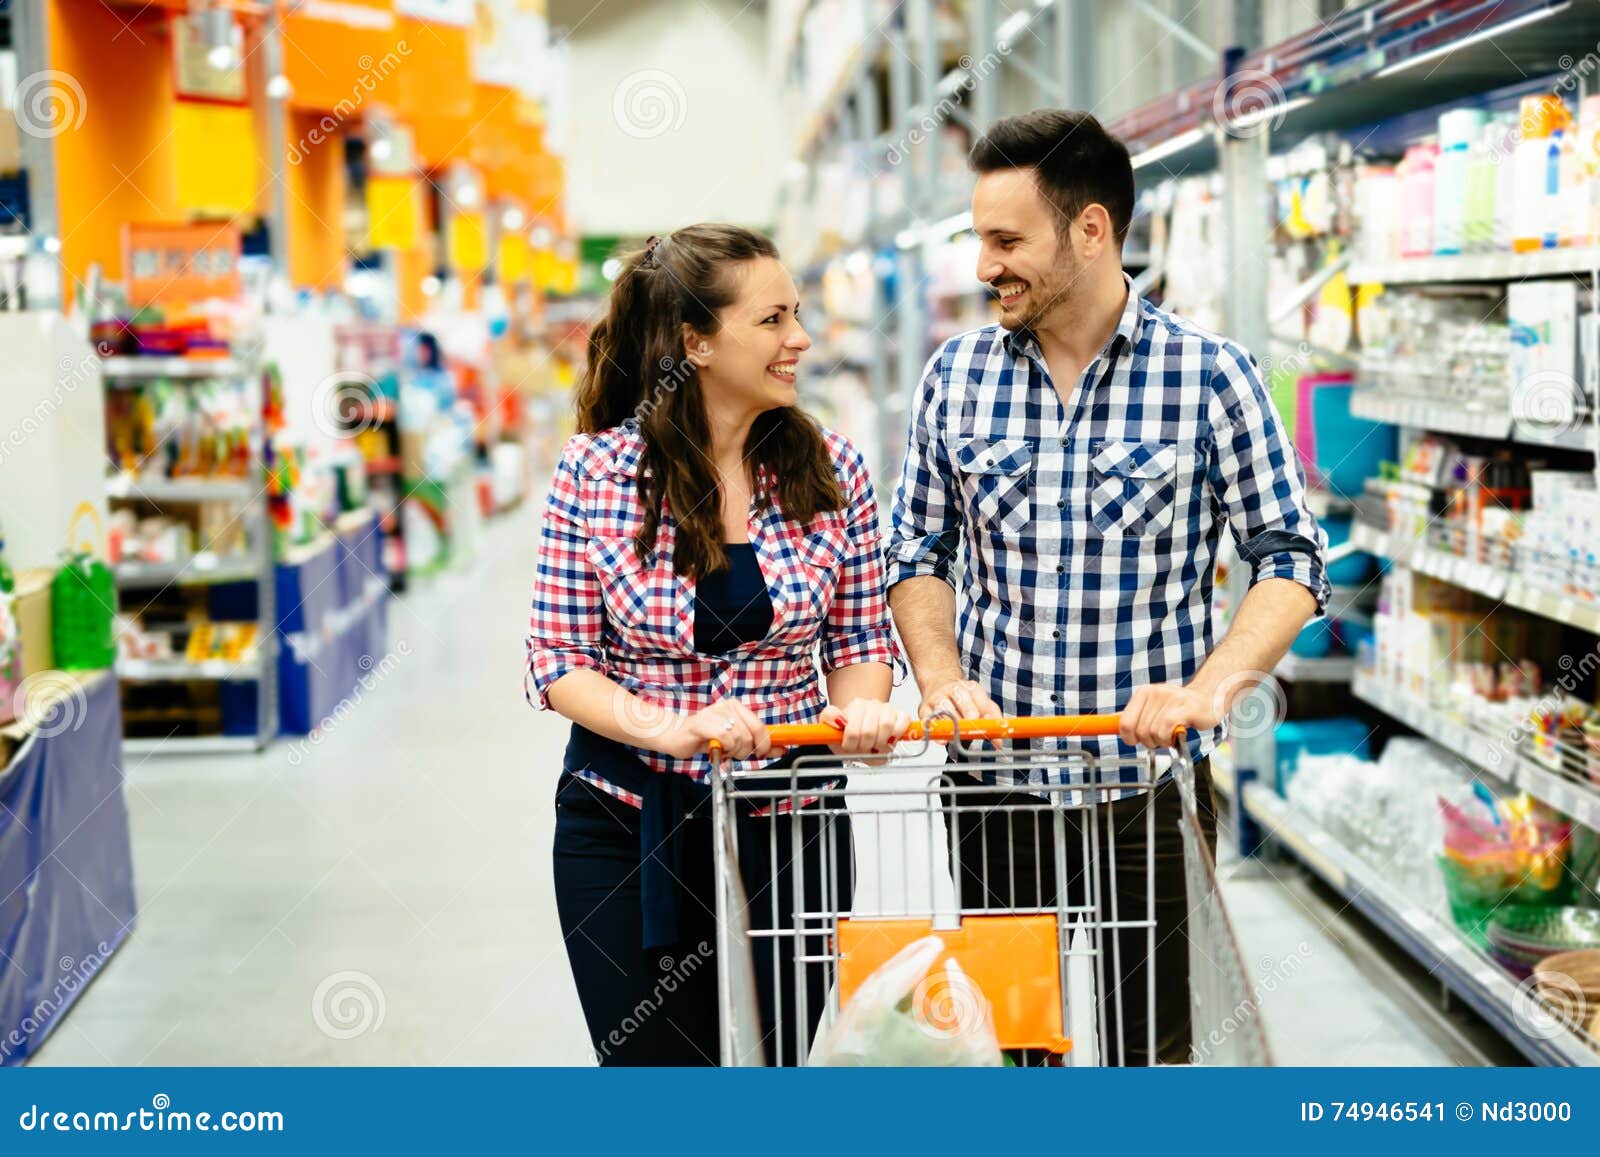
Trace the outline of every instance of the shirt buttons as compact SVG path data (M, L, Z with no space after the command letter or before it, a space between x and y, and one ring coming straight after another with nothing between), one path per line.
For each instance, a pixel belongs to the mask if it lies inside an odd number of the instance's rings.
M1056 567L1058 573L1064 573L1066 568L1063 564L1058 564L1057 569Z
M1057 507L1058 505L1058 509L1064 509L1066 505L1065 499L1061 500L1058 500Z
M1055 629L1052 633L1053 638L1057 639L1061 638L1062 633L1059 629Z

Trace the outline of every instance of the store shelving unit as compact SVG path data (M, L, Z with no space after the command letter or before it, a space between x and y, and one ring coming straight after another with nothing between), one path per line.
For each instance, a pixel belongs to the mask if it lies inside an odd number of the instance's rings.
M1353 263L1347 274L1352 284L1411 284L1483 282L1500 282L1572 274L1590 273L1600 266L1600 247L1560 249L1522 253L1502 253L1405 259L1379 263Z
M1440 549L1426 542L1405 538L1358 521L1352 528L1351 541L1363 550L1415 571L1469 590L1512 607L1600 635L1600 604L1533 585L1516 572L1466 558Z
M1476 768L1532 795L1587 827L1600 829L1600 786L1586 777L1583 753L1569 753L1552 766L1531 755L1504 735L1494 735L1480 726L1459 719L1369 674L1356 674L1351 688L1358 698L1457 755Z
M1380 869L1362 860L1260 781L1248 780L1235 785L1239 805L1262 829L1356 909L1369 918L1461 1000L1471 1007L1536 1065L1600 1067L1600 1053L1574 1031L1553 1031L1531 995L1500 967L1466 941L1452 926L1396 889Z
M1181 175L1219 173L1225 264L1231 272L1224 304L1227 333L1251 349L1291 355L1305 348L1273 331L1283 312L1269 303L1265 271L1268 265L1268 155L1325 133L1356 130L1544 76L1571 65L1574 45L1592 45L1600 35L1600 6L1531 0L1453 7L1379 2L1355 7L1304 34L1249 54L1224 53L1224 77L1179 89L1114 121L1110 127L1129 144L1141 188ZM1264 826L1538 1063L1594 1065L1598 1060L1587 1044L1565 1033L1549 1041L1526 1029L1526 997L1509 977L1472 949L1449 926L1392 893L1379 874L1309 825L1266 785L1276 761L1271 732L1234 741L1241 815ZM1600 818L1600 792L1569 765L1558 771L1432 708L1398 699L1345 664L1359 698L1479 765L1501 761L1497 774L1592 825ZM1564 275L1595 275L1600 250L1589 248L1518 255L1498 254L1350 265L1345 273L1352 284L1479 284ZM1514 606L1591 631L1600 631L1600 613L1584 601L1532 588L1517 576L1467 562L1426 545L1393 543L1357 521L1351 538L1357 547L1475 589ZM1593 423L1569 430L1514 421L1511 414L1470 413L1411 402L1402 388L1357 392L1356 414L1372 420L1563 451L1595 450ZM1235 77L1261 88L1263 74L1283 96L1266 124L1219 125L1217 111ZM1360 370L1359 359L1319 351L1315 361L1329 369ZM1233 7L1234 28L1247 45L1261 43L1248 35L1252 4ZM1286 660L1276 674L1304 681L1309 672Z
M226 502L239 506L249 549L232 555L203 551L170 563L121 562L113 571L119 591L161 592L171 587L253 582L257 615L254 654L238 662L215 660L196 662L177 657L158 659L118 658L117 674L126 683L179 682L254 682L256 729L253 735L182 735L126 738L126 752L208 754L262 750L276 733L278 716L273 538L265 487L261 482L262 454L260 427L251 436L252 475L238 478L168 478L122 472L107 478L107 498L169 506L206 502ZM187 384L218 380L259 381L260 371L254 354L221 358L150 357L107 357L100 366L108 389L125 388L161 378Z

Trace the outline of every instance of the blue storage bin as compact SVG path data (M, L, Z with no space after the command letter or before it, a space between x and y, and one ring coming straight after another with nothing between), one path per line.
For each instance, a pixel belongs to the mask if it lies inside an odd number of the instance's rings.
M1375 563L1373 556L1365 553L1356 553L1330 565L1327 569L1327 576L1331 584L1343 586L1360 586L1369 580L1374 573ZM1327 535L1329 550L1345 544L1349 540L1353 519L1348 515L1330 515L1318 521Z
M1325 617L1307 624L1297 636L1290 648L1291 653L1300 658L1307 659L1319 659L1328 656L1334 649L1336 641L1334 621Z
M1395 460L1398 452L1397 429L1393 426L1352 416L1350 406L1354 385L1327 384L1310 391L1311 420L1315 431L1316 470L1330 491L1348 498L1355 498L1362 493L1367 479L1378 475L1381 462Z
M1359 720L1348 717L1335 717L1326 719L1289 721L1279 724L1275 731L1276 749L1275 786L1280 795L1284 794L1297 769L1301 754L1352 754L1370 760L1369 728Z

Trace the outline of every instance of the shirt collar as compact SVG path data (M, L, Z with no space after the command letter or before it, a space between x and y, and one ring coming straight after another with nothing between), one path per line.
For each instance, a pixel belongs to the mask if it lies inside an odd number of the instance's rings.
M1116 328L1099 356L1115 355L1124 344L1131 349L1134 343L1141 314L1141 300L1134 288L1132 278L1124 271L1122 275L1127 291L1127 298ZM1037 338L1027 326L1013 330L1002 329L1004 348L1014 357L1028 356L1038 352Z

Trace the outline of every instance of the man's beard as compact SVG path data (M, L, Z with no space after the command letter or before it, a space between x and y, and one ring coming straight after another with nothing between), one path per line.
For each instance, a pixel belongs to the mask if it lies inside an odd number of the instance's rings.
M1019 317L1017 324L1019 328L1032 329L1071 296L1081 275L1081 267L1068 246L1063 245L1059 259L1046 279L1030 287L1026 294L1027 302L1026 312Z

